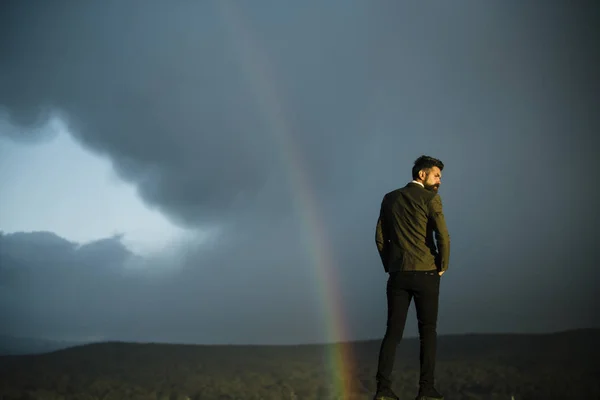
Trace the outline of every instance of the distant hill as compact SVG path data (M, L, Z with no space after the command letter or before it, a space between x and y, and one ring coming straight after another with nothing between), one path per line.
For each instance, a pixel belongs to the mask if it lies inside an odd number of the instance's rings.
M0 356L9 355L26 355L46 353L71 347L86 344L85 342L56 341L44 339L17 337L6 335L0 335Z
M4 400L27 398L62 399L66 400L86 398L139 400L146 399L168 400L255 399L272 400L299 399L318 400L338 399L349 400L371 400L374 389L374 376L380 340L371 340L336 345L256 346L222 346L111 342L83 344L55 350L43 354L0 357L0 398ZM547 334L476 334L443 336L439 337L437 375L438 387L451 399L496 399L577 398L600 398L600 383L597 378L600 371L600 329L589 329ZM395 389L401 397L414 398L418 376L418 339L412 338L403 341L399 348L394 380Z

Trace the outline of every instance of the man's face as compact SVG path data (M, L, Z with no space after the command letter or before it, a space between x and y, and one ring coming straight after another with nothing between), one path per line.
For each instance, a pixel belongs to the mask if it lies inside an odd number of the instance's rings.
M441 183L441 179L442 173L438 167L433 167L428 171L421 171L424 187L429 190L437 192Z

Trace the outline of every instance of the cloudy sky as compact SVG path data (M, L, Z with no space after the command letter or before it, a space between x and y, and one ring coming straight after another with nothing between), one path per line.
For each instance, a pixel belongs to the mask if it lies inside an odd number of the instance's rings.
M168 1L20 1L2 1L0 16L0 327L1 334L75 340L117 339L204 343L287 343L379 338L385 333L385 275L376 252L374 230L382 195L409 182L411 165L421 153L439 157L446 164L441 192L452 241L450 269L442 279L439 333L490 332L544 332L600 325L595 296L600 278L597 265L598 189L595 183L600 140L599 93L598 7L589 2L544 1L544 5L514 1L478 2L308 1L300 2ZM411 310L406 335L416 336L416 321Z

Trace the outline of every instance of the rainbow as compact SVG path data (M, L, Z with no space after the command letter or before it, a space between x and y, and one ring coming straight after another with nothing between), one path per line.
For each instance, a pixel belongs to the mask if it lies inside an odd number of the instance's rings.
M225 22L232 33L233 43L240 55L242 67L254 89L260 107L270 126L274 141L279 145L282 163L286 168L290 184L294 194L295 209L300 213L307 249L311 253L315 277L324 306L324 322L328 338L329 355L328 359L332 382L340 399L349 399L354 385L352 375L353 366L350 347L347 343L345 324L338 285L334 273L334 258L322 224L317 203L307 175L302 167L302 158L295 145L286 120L284 110L272 79L267 78L274 75L269 73L269 65L267 56L252 38L251 31L244 25L242 15L234 5L226 1L218 1Z

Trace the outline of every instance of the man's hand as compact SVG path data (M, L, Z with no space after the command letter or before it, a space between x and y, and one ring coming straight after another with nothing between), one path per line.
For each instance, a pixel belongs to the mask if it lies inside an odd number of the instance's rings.
M445 271L440 271L438 272L439 276L442 276L443 275Z

